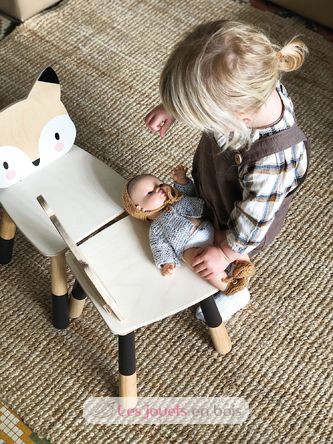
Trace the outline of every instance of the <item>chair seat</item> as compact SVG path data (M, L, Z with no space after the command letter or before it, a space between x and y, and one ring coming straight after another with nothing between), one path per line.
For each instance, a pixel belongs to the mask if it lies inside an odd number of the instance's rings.
M72 149L64 156L37 171L12 187L0 190L0 202L4 208L27 239L45 256L55 256L67 249L66 245L36 200L37 196L41 194L45 197L51 208L55 210L58 217L72 239L77 243L96 230L123 213L121 194L125 181L122 177L102 162L84 150L74 145Z
M215 293L216 289L198 276L185 265L178 267L172 276L163 277L155 265L150 250L148 237L149 223L135 220L129 217L125 217L81 244L79 248L98 277L113 296L126 320L120 321L112 314L107 313L102 306L98 297L87 281L81 267L77 266L71 253L67 253L67 262L79 282L94 304L113 333L123 335L143 326L165 318L197 303Z

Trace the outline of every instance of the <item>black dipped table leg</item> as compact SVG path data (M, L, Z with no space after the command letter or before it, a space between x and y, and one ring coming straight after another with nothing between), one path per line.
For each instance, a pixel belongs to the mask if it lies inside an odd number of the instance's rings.
M122 399L122 403L129 408L135 406L137 401L137 385L136 370L135 347L135 340L134 331L124 336L118 336L119 356L119 395Z
M206 322L208 327L214 328L219 326L222 322L222 319L217 307L216 304L215 300L213 296L209 296L209 297L200 302L200 305Z
M209 329L210 334L214 347L217 352L225 355L231 351L232 345L229 336L222 319L217 307L213 296L210 296L203 301L199 302L206 322Z
M13 252L14 242L14 238L9 240L5 239L4 239L0 237L0 264L5 265L10 263L12 258Z
M135 338L134 331L128 334L123 336L118 336L119 356L119 373L125 376L129 376L135 373L136 371L135 345Z

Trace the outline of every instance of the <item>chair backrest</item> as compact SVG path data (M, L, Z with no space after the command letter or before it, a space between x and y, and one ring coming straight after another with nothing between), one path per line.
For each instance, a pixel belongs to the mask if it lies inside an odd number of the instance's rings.
M75 125L70 118L66 109L60 99L61 91L59 80L54 70L48 66L40 75L34 84L27 98L9 106L0 112L0 188L8 188L34 172L67 153L74 144L76 133Z

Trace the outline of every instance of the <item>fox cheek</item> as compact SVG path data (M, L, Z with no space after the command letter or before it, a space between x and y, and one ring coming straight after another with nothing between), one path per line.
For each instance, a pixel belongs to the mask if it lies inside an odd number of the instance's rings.
M6 172L6 178L8 181L13 180L16 176L16 171L14 170L10 170Z
M55 147L55 151L57 152L61 152L64 148L64 143L60 142L59 142L57 143L56 143Z

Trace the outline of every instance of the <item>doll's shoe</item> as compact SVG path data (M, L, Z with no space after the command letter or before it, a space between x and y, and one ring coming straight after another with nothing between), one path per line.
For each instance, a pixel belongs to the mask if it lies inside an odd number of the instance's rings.
M245 307L249 303L250 299L250 294L248 288L245 288L230 296L226 296L223 292L219 292L214 298L218 309L221 315L223 321L227 321L229 319L237 312ZM196 318L200 320L204 321L204 317L200 305L196 311Z

